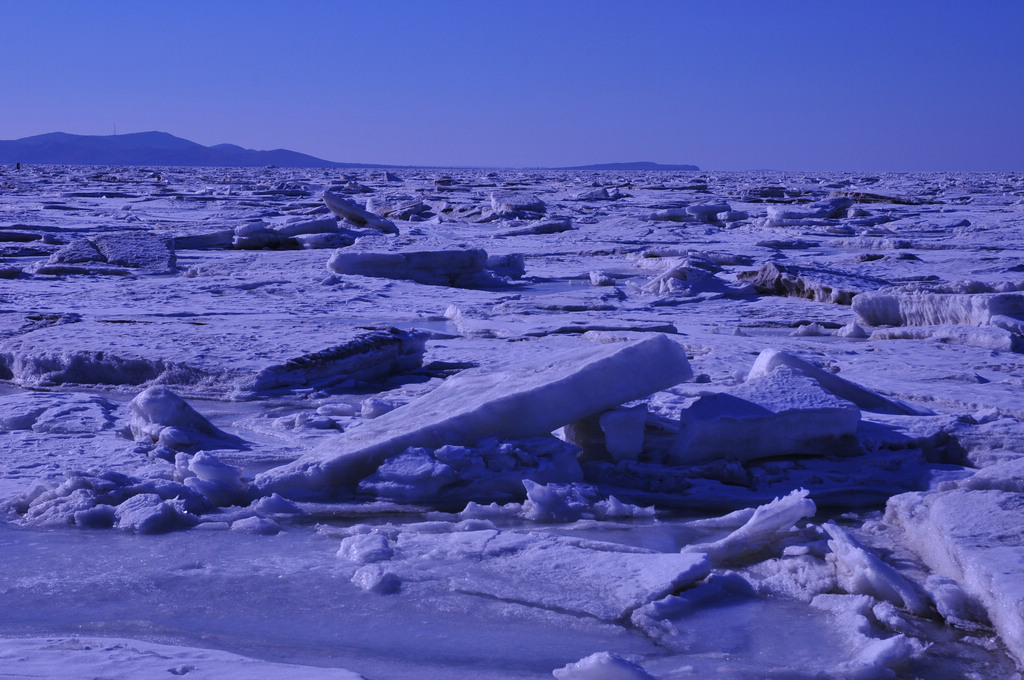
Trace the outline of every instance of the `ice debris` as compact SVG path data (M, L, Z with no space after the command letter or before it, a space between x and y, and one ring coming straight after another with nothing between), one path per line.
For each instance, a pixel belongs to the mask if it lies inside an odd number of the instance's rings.
M26 524L47 527L76 525L85 528L115 528L140 533L159 533L192 526L198 523L197 513L213 509L210 501L200 493L182 483L163 478L140 479L111 471L105 472L68 472L64 481L40 481L25 493L5 503L6 508L14 513Z
M384 500L414 504L427 503L437 506L464 506L467 502L502 503L523 499L523 483L570 482L583 480L576 457L578 449L551 436L505 441L490 437L469 447L449 444L432 450L424 447L411 447L384 462L377 470L359 483L358 492Z
M845 591L852 594L864 593L880 600L888 601L915 615L926 616L932 611L930 605L913 584L908 581L894 569L866 549L846 530L831 522L822 526L831 538L828 543L838 576L838 584Z

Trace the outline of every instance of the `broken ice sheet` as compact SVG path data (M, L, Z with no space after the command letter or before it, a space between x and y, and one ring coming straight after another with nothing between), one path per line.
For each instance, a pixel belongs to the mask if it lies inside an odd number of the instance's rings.
M485 529L476 531L441 533L401 532L395 542L396 557L389 565L400 577L421 579L437 570L436 561L441 558L459 565L449 574L445 566L439 576L449 580L454 590L557 611L591 615L601 620L614 621L627 617L637 607L705 577L710 569L707 559L701 554L662 553L625 548L619 545L559 537L536 532L506 532Z
M369 678L549 678L554 670L632 667L600 660L627 659L653 677L1012 677L1014 665L990 624L1014 639L1010 621L985 610L1005 598L985 579L1018 550L999 538L1012 534L954 509L992 508L990 520L1003 524L1004 502L997 513L983 498L1018 491L1015 472L971 470L1010 462L1024 454L1013 314L993 308L985 326L920 314L910 320L930 324L865 327L857 312L873 295L994 296L1020 292L1020 177L787 173L555 173L403 170L54 168L3 174L11 187L0 209L0 490L6 500L28 491L38 476L50 484L72 483L39 506L38 520L122 523L124 531L42 528L5 515L0 555L18 555L5 565L0 634L163 636L163 640L274 658L275 661L342 666ZM252 477L379 423L399 434L410 424L401 409L459 374L505 366L539 366L559 352L670 332L695 376L654 395L618 396L584 416L572 410L600 381L550 393L543 406L571 418L524 437L524 429L498 435L492 445L446 438L421 445L430 465L407 465L410 446L351 479L367 497L342 503L304 503L254 492ZM848 458L822 451L741 461L718 457L693 465L665 465L685 401L703 391L741 394L756 379L752 364L767 347L799 361L779 360L861 411ZM806 487L822 518L804 518L705 578L680 584L664 597L690 602L647 629L617 616L659 590L621 582L642 561L676 563L685 544L716 544L754 517L756 507ZM513 279L513 286L496 291L339 274L327 268L332 252L487 252L484 269ZM152 381L164 383L219 430L245 441L247 449L211 448L224 442L199 439L154 460L156 448L132 435L129 402ZM428 326L431 333L392 370L354 374L329 354L361 328ZM926 592L937 614L920 618L856 575L869 562L856 548L839 563L814 523L838 518L860 546ZM67 273L45 274L36 267L75 242L118 246L131 255L129 232L151 235L157 267L86 249L85 262L57 262ZM141 536L198 487L217 501L189 531ZM605 606L545 568L544 552L571 568L577 556L597 558L579 581L617 605ZM519 533L528 542L484 567L471 536ZM404 525L350 553L367 561L337 556L345 537L336 530ZM132 489L127 508L102 503L82 510L88 485ZM895 493L922 493L889 502L899 528L872 535L861 528ZM575 427L586 453L577 468L566 442L553 443L549 427ZM435 462L480 472L471 485L432 475ZM348 216L336 217L320 198L326 190L350 202ZM762 292L740 275L766 265ZM967 555L964 574L950 569L944 555ZM531 574L521 602L512 588L520 572ZM237 388L267 368L261 389ZM562 478L534 476L547 459ZM539 455L531 437L559 451ZM913 638L932 645L915 657Z

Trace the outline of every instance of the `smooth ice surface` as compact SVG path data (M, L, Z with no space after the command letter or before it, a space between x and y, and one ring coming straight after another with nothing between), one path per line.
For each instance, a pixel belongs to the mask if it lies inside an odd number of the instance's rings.
M0 653L45 676L129 673L220 677L237 667L257 676L402 678L551 678L554 672L660 678L1013 677L1022 657L1019 572L1024 354L1018 353L1024 182L1019 175L905 175L606 171L224 169L26 167L0 169L0 641ZM858 316L859 309L900 307L910 326ZM372 263L381 277L338 271L330 262ZM473 261L469 285L454 284L461 256ZM682 447L695 421L705 434Z
M287 680L298 677L314 680L360 680L363 676L343 669L323 668L299 664L275 663L215 650L171 645L137 640L87 636L69 637L0 638L0 662L6 676L23 678L44 677L50 680L80 680L87 677L103 678L107 680L132 680L145 677L188 676L195 679L210 680L249 680L256 677L268 680Z

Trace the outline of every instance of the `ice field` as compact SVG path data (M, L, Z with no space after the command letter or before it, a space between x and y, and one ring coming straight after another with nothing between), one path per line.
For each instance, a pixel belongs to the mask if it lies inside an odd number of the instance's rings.
M0 677L488 679L634 680L646 678L1013 678L1024 659L1024 174L909 174L254 169L4 166L0 182Z

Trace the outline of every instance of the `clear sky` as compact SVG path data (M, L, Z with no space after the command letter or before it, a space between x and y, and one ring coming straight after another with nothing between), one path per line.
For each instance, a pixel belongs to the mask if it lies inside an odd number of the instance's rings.
M226 142L257 149L289 148L333 161L423 165L528 167L635 161L696 164L705 169L856 170L1024 170L1024 0L863 0L851 1L587 0L331 1L205 0L200 2L0 0L0 140L57 131L95 135L161 130L207 145Z

